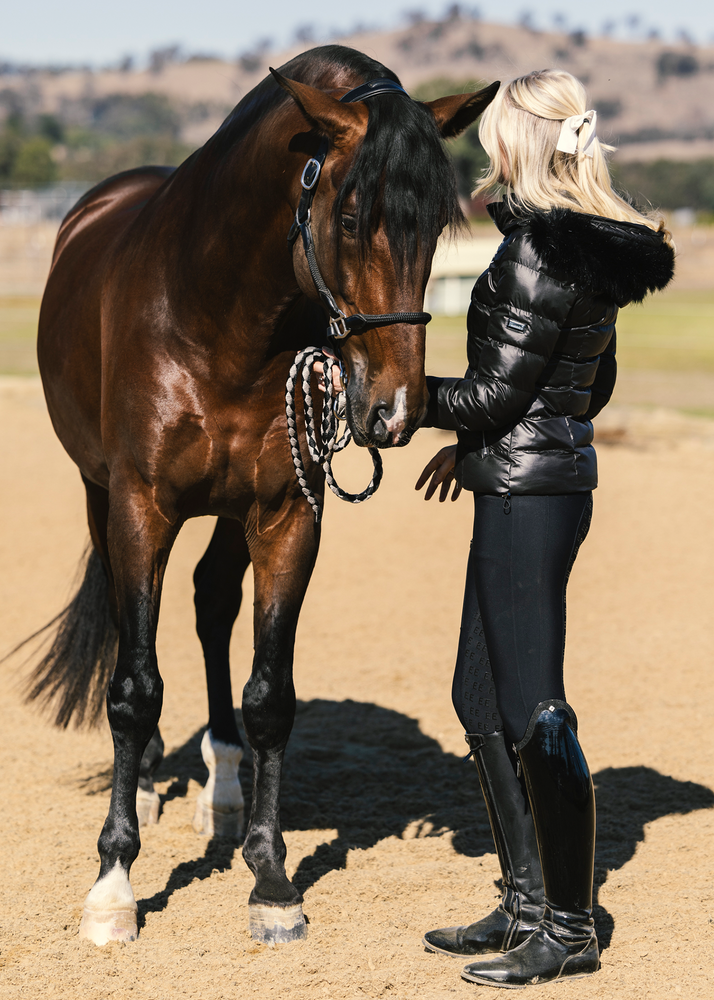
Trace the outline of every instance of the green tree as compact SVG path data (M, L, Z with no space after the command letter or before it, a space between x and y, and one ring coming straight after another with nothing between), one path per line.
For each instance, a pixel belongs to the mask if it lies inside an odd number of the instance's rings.
M57 172L55 164L51 156L52 145L48 140L38 135L27 139L21 144L14 163L11 179L18 184L39 185L50 183L56 179Z
M0 134L0 185L9 183L13 177L15 166L20 149L22 145L22 138L13 130L7 129Z
M714 158L688 162L663 160L613 164L613 175L616 185L630 194L642 206L668 209L689 208L701 211L714 212Z

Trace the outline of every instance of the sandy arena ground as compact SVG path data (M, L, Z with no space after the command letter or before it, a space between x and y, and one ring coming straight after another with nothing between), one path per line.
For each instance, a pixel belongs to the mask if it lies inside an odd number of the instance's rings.
M460 761L466 749L449 697L471 516L468 495L455 504L427 504L411 489L418 471L447 437L427 430L405 450L387 455L384 486L372 502L355 508L329 498L322 551L299 628L295 669L299 706L285 773L283 816L289 871L304 894L310 926L306 943L272 950L252 942L247 931L247 900L252 881L235 842L202 840L190 828L195 797L206 775L197 749L206 714L200 650L193 628L191 572L212 531L208 519L187 524L172 555L164 595L159 644L166 689L162 728L168 751L158 786L164 798L160 824L143 832L143 849L131 875L143 926L137 943L98 948L76 937L82 902L97 873L96 841L108 806L111 747L107 726L93 733L58 732L22 703L18 662L3 663L2 787L0 801L3 906L0 917L0 998L19 998L279 998L346 1000L367 996L405 1000L496 995L459 979L460 962L424 952L419 939L428 928L474 919L494 905L497 866L473 765ZM596 921L603 951L601 972L590 979L537 988L541 1000L711 998L714 951L714 699L711 668L714 634L714 517L714 424L662 413L653 420L613 409L600 446L601 481L592 529L570 581L566 686L597 787L599 820ZM49 619L66 601L86 535L80 479L52 434L36 379L1 379L2 643L4 650ZM251 662L250 587L234 639L234 689L239 694ZM359 487L368 476L368 456L353 447L335 463L344 486Z

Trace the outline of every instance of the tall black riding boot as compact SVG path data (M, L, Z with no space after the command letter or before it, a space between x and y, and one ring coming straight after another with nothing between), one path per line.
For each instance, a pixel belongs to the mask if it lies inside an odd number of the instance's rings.
M502 955L468 965L462 972L463 978L480 984L513 988L591 974L599 969L599 951L592 918L592 895L595 835L595 803L591 777L576 735L577 721L573 710L563 701L541 702L534 712L523 740L515 747L524 773L534 821L545 888L545 913L537 930L520 946Z
M544 910L544 891L535 833L527 798L509 757L503 732L486 735L467 735L477 767L502 874L503 894L500 904L491 914L470 925L438 929L428 932L422 940L426 948L458 957L471 956L512 949L521 944L539 926Z

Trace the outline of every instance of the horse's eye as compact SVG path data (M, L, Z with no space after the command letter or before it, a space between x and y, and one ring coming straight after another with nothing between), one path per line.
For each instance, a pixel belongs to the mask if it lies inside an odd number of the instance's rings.
M353 216L343 215L341 218L341 224L343 229L348 235L353 236L356 234L357 228L357 224L356 220Z

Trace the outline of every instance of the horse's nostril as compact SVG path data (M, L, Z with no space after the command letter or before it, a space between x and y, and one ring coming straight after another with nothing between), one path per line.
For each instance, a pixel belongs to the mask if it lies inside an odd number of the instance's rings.
M384 409L379 409L372 429L372 437L378 442L382 443L386 442L389 436L389 431L387 427L387 423L388 417Z
M390 440L393 445L398 444L401 436L406 424L406 412L402 399L398 399L393 409L389 411L385 408L380 408L378 411L380 425L383 427L386 434L386 440Z

